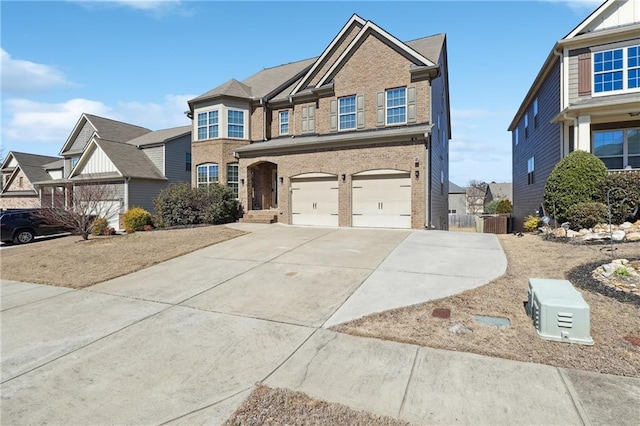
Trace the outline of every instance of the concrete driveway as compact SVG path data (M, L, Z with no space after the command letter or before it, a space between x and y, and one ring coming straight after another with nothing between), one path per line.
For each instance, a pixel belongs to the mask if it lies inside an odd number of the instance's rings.
M22 283L2 281L2 331L2 424L62 423L67 424L158 424L168 422L183 424L221 424L247 396L256 383L301 390L313 396L378 413L420 422L454 423L451 409L426 408L434 401L468 407L464 390L476 378L490 403L493 390L505 386L512 391L521 377L527 377L528 388L509 400L507 390L499 394L501 410L485 409L457 418L492 423L513 423L522 419L527 407L546 406L535 422L575 423L583 419L605 420L574 408L580 391L569 392L570 374L562 375L557 368L507 361L342 335L322 328L373 312L443 296L485 283L502 274L507 264L495 236L438 232L241 225L235 225L255 232L81 291ZM619 398L634 394L637 383L631 378L625 383L613 382L611 388L632 390ZM491 382L477 372L500 371ZM447 366L455 366L456 381L448 380ZM583 391L592 400L598 400L592 391ZM638 406L633 398L628 406ZM469 258L479 259L470 266Z

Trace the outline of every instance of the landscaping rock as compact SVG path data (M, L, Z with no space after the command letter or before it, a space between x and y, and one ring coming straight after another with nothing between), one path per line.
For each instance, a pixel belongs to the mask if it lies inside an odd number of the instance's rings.
M614 241L623 241L625 238L626 233L624 231L620 230L617 230L613 232L612 231L611 238Z
M633 232L626 234L625 239L628 241L640 241L640 232Z
M448 330L453 333L458 334L466 334L471 332L473 331L462 324L458 323L451 326Z
M449 319L451 315L451 310L448 308L437 308L433 310L432 315L434 317L444 319Z

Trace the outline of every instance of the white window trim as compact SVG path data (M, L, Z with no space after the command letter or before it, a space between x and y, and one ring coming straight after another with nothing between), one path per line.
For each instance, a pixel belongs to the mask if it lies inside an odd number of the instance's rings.
M217 178L213 183L219 183L220 179L220 167L218 163L214 163L212 162L210 163L206 163L200 164L196 166L196 187L199 188L201 184L206 185L207 189L212 183L213 182L205 181L207 182L202 182L199 180L200 176L199 171L200 167L205 167L216 166L218 171L217 176ZM207 180L208 178L208 168L207 170Z
M397 87L396 88L386 89L385 92L385 126L390 126L403 125L407 123L407 87ZM400 106L388 107L388 95L389 91L397 90L399 89L403 89L405 93L405 101L404 105L405 111L405 118L403 122L391 123L388 122L388 109L398 108Z
M249 139L248 132L249 127L248 124L248 111L240 108L230 107L222 105L216 105L215 107L195 111L193 122L194 122L193 139L195 141L202 141L216 139L225 139L245 140ZM207 114L213 111L218 111L218 136L215 138L209 138L208 125L208 114L207 117L207 138L203 139L198 139L198 129L202 126L198 126L198 115L205 113ZM242 112L243 116L243 137L241 138L229 136L228 127L229 126L228 119L228 111L235 111Z
M243 140L247 139L247 122L246 111L242 109L234 108L224 108L225 112L225 132L228 139L232 139ZM229 126L237 124L232 124L228 122L229 112L231 111L241 112L243 117L243 125L242 123L243 131L243 136L239 138L240 137L235 137L229 136Z
M237 162L233 162L231 163L227 163L226 168L227 175L226 178L227 181L226 184L228 188L230 183L236 184L237 190L236 199L238 199L239 195L240 188L239 187L239 163ZM236 170L236 179L238 180L232 181L230 180L229 175L229 167L231 166L235 166Z
M282 135L286 135L290 134L290 115L289 110L284 110L286 111L280 111L279 114L279 134ZM287 125L287 130L286 132L282 132L282 127L283 123ZM284 122L283 122L282 118L285 113L287 117L286 123Z
M338 98L337 110L338 114L337 118L338 124L338 131L346 131L353 130L357 129L357 95L351 95L350 96L346 96ZM340 114L340 102L343 100L349 99L353 97L355 110L351 113L346 113ZM345 116L348 115L354 115L354 127L342 128L341 125L341 119L340 121L341 116Z
M221 125L222 122L221 113L224 109L222 108L212 108L214 109L209 109L196 112L194 123L195 125L195 135L196 141L200 141L213 139L217 139L223 137L221 130L222 130ZM218 110L218 124L217 122L218 129L218 136L213 138L209 138L209 113L213 112ZM205 126L199 126L198 122L198 118L200 114L207 114L207 120ZM199 139L199 129L202 127L206 127L207 137L203 139Z
M597 97L640 92L640 87L629 89L628 86L628 49L634 47L640 48L640 44L631 44L633 45L619 46L608 46L605 48L591 52L591 65L590 74L592 90L592 97ZM623 88L619 90L615 90L599 92L595 92L595 74L594 70L595 62L595 54L610 51L622 49L623 53L622 59L623 65L621 70L623 75Z

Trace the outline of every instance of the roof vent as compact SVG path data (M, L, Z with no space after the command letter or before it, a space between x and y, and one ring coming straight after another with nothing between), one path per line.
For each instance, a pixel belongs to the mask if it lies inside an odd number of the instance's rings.
M589 345L593 345L593 340L590 335L590 308L579 293L569 281L548 279L530 278L529 283L527 306L527 312L531 319L538 334L542 339L554 341Z

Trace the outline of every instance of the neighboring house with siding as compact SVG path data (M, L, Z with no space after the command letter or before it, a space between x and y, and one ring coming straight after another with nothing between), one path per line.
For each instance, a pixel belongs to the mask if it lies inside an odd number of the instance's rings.
M63 162L61 158L13 151L8 153L3 162L1 167L2 173L2 177L0 197L0 208L5 209L30 208L36 208L40 206L40 199L38 191L32 182L57 179L62 177Z
M484 198L484 208L486 208L488 204L495 200L509 200L513 205L513 187L512 183L500 183L492 182L487 184L486 191Z
M242 81L231 80L189 101L190 114L193 119L193 186L207 186L216 181L235 189L245 212L244 221L253 218L275 220L290 224L311 225L448 229L450 110L446 38L444 33L403 43L372 22L353 15L318 57L266 69Z
M155 131L109 119L88 114L83 114L72 131L60 153L64 158L64 171L59 179L35 182L41 195L43 207L49 205L44 201L47 194L62 193L67 195L58 198L68 204L70 191L81 192L77 189L89 185L100 185L105 189L103 210L109 212L109 225L119 230L123 228L119 218L125 211L133 207L141 207L153 212L153 200L163 188L174 182L189 182L191 178L191 125Z
M466 188L461 187L457 185L452 182L449 182L449 213L454 214L463 215L468 214L467 203L467 193Z
M554 212L542 212L542 205L545 183L554 166L569 153L575 150L584 150L600 157L611 171L621 171L640 168L640 2L628 0L607 0L566 36L555 44L510 124L508 130L512 132L513 200L516 229L522 229L523 220L526 215L546 214L552 216Z

